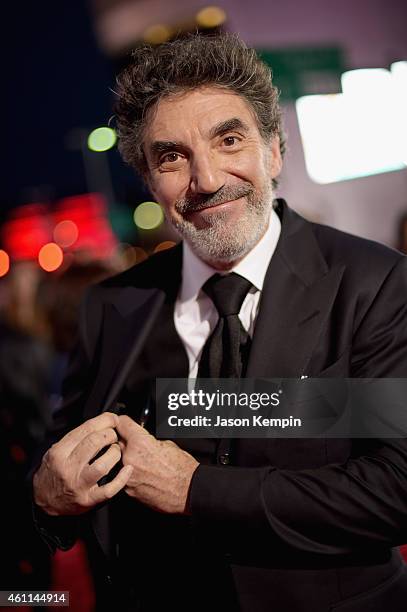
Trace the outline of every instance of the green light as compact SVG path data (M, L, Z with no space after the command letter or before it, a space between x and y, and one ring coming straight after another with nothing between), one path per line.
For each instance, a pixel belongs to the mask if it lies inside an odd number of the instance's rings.
M143 202L135 209L134 214L134 221L137 226L141 229L149 230L157 228L163 221L164 217L162 209L160 205L155 202Z
M108 127L101 127L92 131L89 135L87 143L89 149L96 152L100 152L107 151L115 145L117 139L116 134L114 130Z

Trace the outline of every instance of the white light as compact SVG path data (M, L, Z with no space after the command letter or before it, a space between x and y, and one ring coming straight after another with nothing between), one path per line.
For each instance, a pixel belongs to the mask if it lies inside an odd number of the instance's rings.
M391 64L391 72L393 79L395 89L397 112L400 120L400 124L399 128L400 132L400 139L402 143L402 160L407 166L407 61L402 61Z
M407 108L406 104L400 104L400 96L392 73L384 69L365 69L345 72L342 76L343 94L315 96L305 96L297 100L296 106L307 170L311 178L318 183L325 184L404 168L407 155L406 137L401 137L402 126L406 124L405 113L401 113L401 107Z

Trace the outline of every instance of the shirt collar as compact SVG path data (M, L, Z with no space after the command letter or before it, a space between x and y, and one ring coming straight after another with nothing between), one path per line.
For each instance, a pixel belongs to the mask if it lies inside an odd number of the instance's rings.
M274 253L281 231L281 223L276 211L272 209L267 230L261 239L245 257L232 270L252 283L258 290L262 290L266 273L271 259Z
M269 222L266 232L260 240L253 248L231 271L235 272L250 281L258 290L262 290L266 273L272 256L275 250L281 231L281 221L273 208L270 215ZM181 302L185 302L196 299L201 288L208 279L214 274L220 272L199 258L185 240L183 246L182 281L179 297Z

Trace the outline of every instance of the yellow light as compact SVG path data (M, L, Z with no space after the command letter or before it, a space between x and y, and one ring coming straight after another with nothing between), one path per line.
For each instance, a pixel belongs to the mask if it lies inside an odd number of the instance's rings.
M123 269L127 269L132 266L143 261L148 258L148 254L143 248L125 243L121 243L118 247L119 252L123 266Z
M149 201L141 203L135 210L134 213L134 222L139 229L149 230L157 228L163 221L164 217L163 212L161 207L158 203L154 202L147 202Z
M96 152L100 152L107 151L115 145L117 139L116 134L114 130L108 127L101 127L94 130L89 134L87 143L89 149Z
M156 24L147 28L144 33L143 37L144 41L150 44L160 44L166 42L171 36L171 30L166 26L162 24Z
M58 223L55 227L53 233L54 241L60 246L65 248L69 247L75 243L77 239L79 234L77 225L73 221L69 220L65 220Z
M5 276L8 272L10 267L10 263L9 256L6 251L0 249L0 277L1 277Z
M177 244L173 241L171 241L167 240L169 241L164 241L158 244L154 249L154 253L158 253L157 252L169 249L175 246Z
M60 247L55 243L50 242L43 246L40 250L38 257L39 264L45 271L50 272L54 271L60 267L63 261L63 253Z
M223 24L226 20L226 12L219 7L215 6L209 6L202 9L197 13L196 18L197 23L200 27L207 28L213 28L218 27Z

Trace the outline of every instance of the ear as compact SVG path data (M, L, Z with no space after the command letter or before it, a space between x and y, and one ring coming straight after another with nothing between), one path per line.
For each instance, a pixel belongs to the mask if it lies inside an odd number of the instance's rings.
M270 170L271 178L276 178L281 173L282 167L282 158L280 150L280 139L278 135L273 137L270 143L270 153L269 166Z

